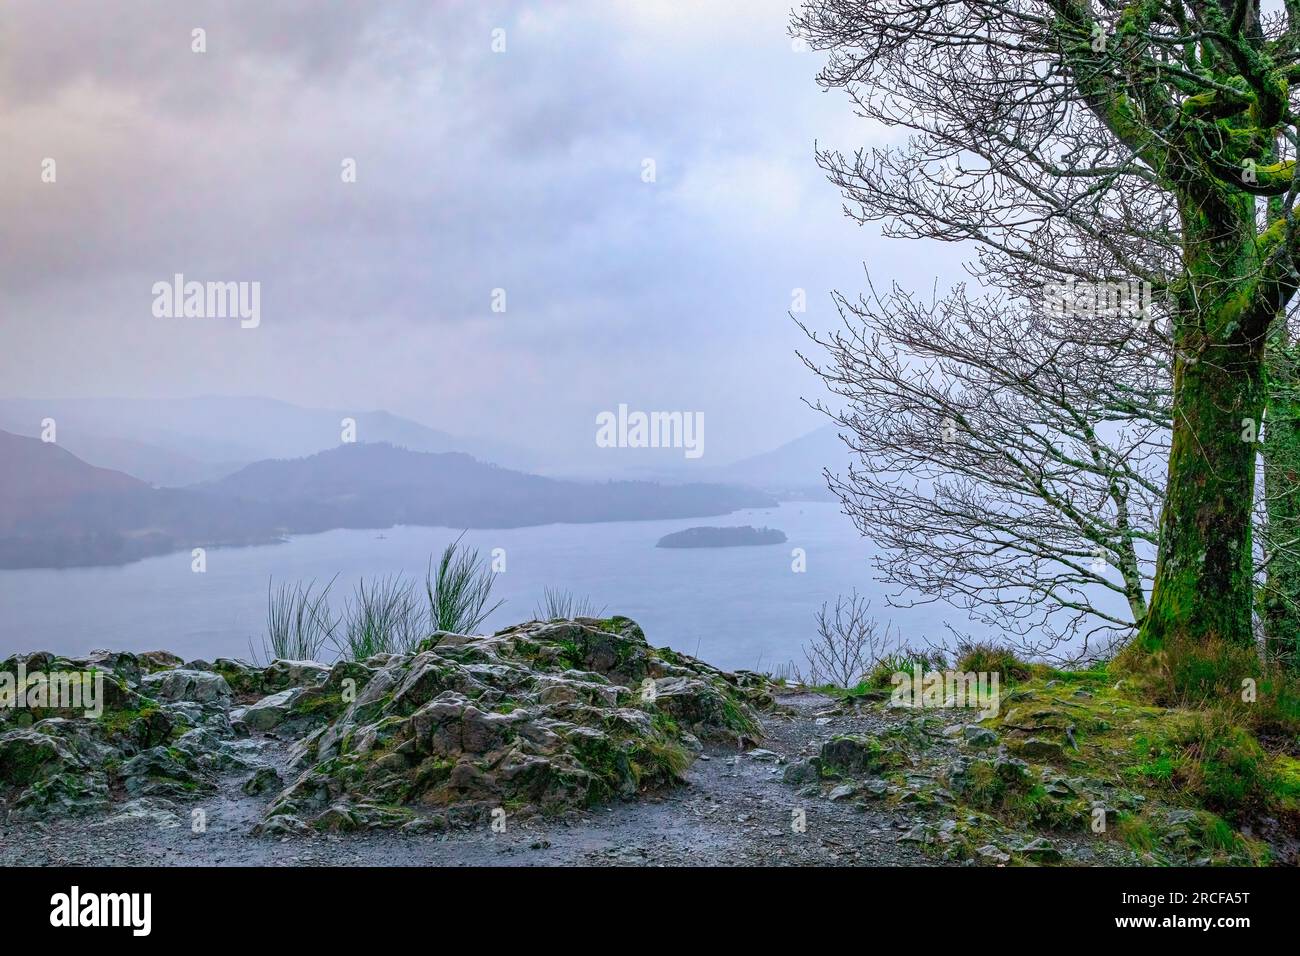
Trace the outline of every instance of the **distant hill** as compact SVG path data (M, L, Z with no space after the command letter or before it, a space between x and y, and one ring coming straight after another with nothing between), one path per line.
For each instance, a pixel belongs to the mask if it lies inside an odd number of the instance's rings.
M178 487L220 477L247 463L266 459L302 457L340 445L342 419L354 419L360 442L387 442L420 451L437 452L458 451L511 467L532 468L532 454L507 444L452 435L388 412L307 408L267 398L217 396L171 400L133 399L0 399L0 427L19 435L39 436L42 418L54 418L58 425L59 443L87 461L121 470L152 484Z
M194 545L242 544L271 540L271 513L263 506L234 503L194 492L155 489L140 480L116 471L89 465L59 445L0 431L0 568L80 566L121 563Z
M56 444L0 431L0 568L63 567L123 563L176 550L270 542L292 533L411 524L488 528L556 523L708 516L775 503L769 497L749 489L720 485L658 485L647 482L586 483L548 479L485 464L461 453L419 453L384 444L346 445L305 458L258 462L220 480L185 489L156 488L120 472L92 466Z
M846 474L850 460L850 451L839 437L837 425L828 424L770 451L735 462L718 470L712 477L751 485L778 496L829 500L833 498L827 487L822 471L828 468L832 473Z
M149 487L139 480L116 471L91 466L57 445L0 431L0 532L22 527L37 527L64 508L67 502L95 496L139 495Z
M215 479L238 469L246 462L217 462L203 461L165 447L131 439L97 435L82 428L64 428L59 432L59 445L83 460L100 467L123 472L152 485L167 487L181 487Z
M664 485L641 481L577 482L540 477L484 463L462 453L420 453L382 442L345 445L306 458L258 462L202 488L218 495L273 504L296 530L318 530L320 524L330 527L385 527L395 524L438 525L457 527L513 527L560 522L575 523L716 515L776 503L768 496L748 488L711 484Z

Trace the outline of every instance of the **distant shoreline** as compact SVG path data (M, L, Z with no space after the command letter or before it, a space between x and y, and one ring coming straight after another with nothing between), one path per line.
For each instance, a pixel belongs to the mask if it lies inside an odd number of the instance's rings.
M769 528L756 528L747 525L743 526L711 527L707 526L693 527L666 535L657 542L656 548L681 549L760 546L785 543L787 538L783 531Z
M283 530L242 540L177 542L173 541L166 544L143 537L127 543L126 547L98 556L78 555L77 559L61 562L9 563L24 558L31 562L31 551L19 546L8 549L4 545L31 544L0 538L0 571L52 571L124 567L146 560L202 548L209 551L282 545L293 539L339 531L386 531L405 527L449 530L453 532L504 530L545 527L551 525L575 526L632 522L654 522L694 517L715 517L755 510L771 510L768 506L745 506L739 508L706 514L675 516L655 516L531 522L515 524L469 525L429 524L414 522L396 522L385 525L363 526L342 525L334 527L305 530ZM655 547L674 548L745 546L783 543L786 539L784 533L774 529L743 527L749 530L775 533L779 539L716 545L692 544L661 544L669 535L665 536ZM732 531L738 528L702 528L686 530Z

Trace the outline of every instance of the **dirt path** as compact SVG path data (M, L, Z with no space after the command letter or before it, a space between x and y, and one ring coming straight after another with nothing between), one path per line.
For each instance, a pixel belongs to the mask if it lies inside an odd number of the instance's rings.
M572 820L507 823L505 833L493 833L489 827L449 834L376 832L282 837L252 837L248 832L260 818L268 797L248 797L238 788L242 777L226 780L220 792L189 805L162 805L156 815L112 822L100 819L0 824L0 864L9 865L601 865L921 865L928 862L912 844L895 842L916 821L878 805L831 801L781 781L786 764L814 754L833 734L878 730L888 718L879 712L853 716L829 713L834 701L818 695L793 695L777 699L785 713L763 717L768 737L761 748L744 753L710 746L689 769L686 784L666 792L589 811ZM274 764L283 759L283 747L267 739L248 743L259 759ZM206 814L206 832L191 831L191 812L197 808ZM801 833L795 825L800 810L805 825Z

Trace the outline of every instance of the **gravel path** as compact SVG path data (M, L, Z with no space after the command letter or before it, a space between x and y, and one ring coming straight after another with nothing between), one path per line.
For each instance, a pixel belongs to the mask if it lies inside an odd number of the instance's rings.
M226 779L221 791L189 805L162 807L156 816L107 822L102 818L0 824L0 865L413 865L840 865L923 865L931 863L911 844L895 842L914 822L896 810L800 795L799 788L781 782L785 764L812 755L833 734L878 730L889 717L879 712L850 716L831 712L834 701L820 695L804 694L778 697L781 712L763 717L768 737L759 749L743 753L711 746L691 765L685 785L634 801L603 807L560 821L506 822L505 833L493 833L486 820L481 830L422 834L386 832L257 837L249 835L270 796L249 797L239 789L243 777ZM273 764L283 761L285 747L269 738L249 743L261 760ZM192 833L190 815L196 807L206 815L206 832ZM796 824L801 811L804 826L800 833Z

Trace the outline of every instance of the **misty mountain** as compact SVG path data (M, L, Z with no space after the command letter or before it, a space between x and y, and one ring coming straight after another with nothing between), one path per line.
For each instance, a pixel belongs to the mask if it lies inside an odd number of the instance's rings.
M242 466L243 462L213 462L203 461L165 447L131 439L97 435L81 429L68 434L66 430L60 430L58 444L79 458L96 466L126 473L151 485L167 487L181 487L215 479L232 472Z
M264 505L223 500L201 492L152 488L143 481L114 470L92 466L56 444L0 431L0 568L82 566L121 563L198 545L245 544L274 540L272 512Z
M301 459L258 462L202 488L218 495L271 504L294 531L321 530L326 527L384 527L401 524L488 528L513 527L560 522L573 523L707 516L776 503L768 496L747 488L712 484L664 485L640 481L579 482L542 477L487 464L461 453L423 453L383 443L361 443L342 446Z
M834 497L827 488L822 472L826 468L834 474L847 474L851 454L841 439L836 425L828 424L765 453L740 460L717 470L708 477L714 480L725 480L753 486L780 497L808 498L830 500Z
M767 451L723 465L705 464L701 461L682 463L680 449L639 449L636 464L622 464L621 475L647 481L674 483L698 482L741 485L761 490L781 500L836 500L827 488L821 471L828 467L833 474L847 475L851 454L839 437L837 427L831 423ZM557 477L586 478L591 474L589 465L585 470L570 468L556 472Z
M719 485L658 485L647 482L585 483L550 479L485 464L461 453L416 453L387 444L348 444L303 459L259 461L219 480L184 489L156 488L123 473L90 465L59 445L0 431L0 568L85 566L123 563L176 550L272 542L288 535L342 528L378 528L401 524L490 528L555 523L707 516L773 504L770 498L753 490Z
M210 397L170 400L120 399L0 399L0 427L20 435L38 437L43 419L54 418L58 429L58 443L86 460L119 470L152 484L178 487L220 477L247 463L266 459L303 457L341 444L344 418L355 420L358 442L387 442L418 451L435 452L457 451L513 467L532 467L532 454L504 443L452 435L385 411L311 409L263 397Z

